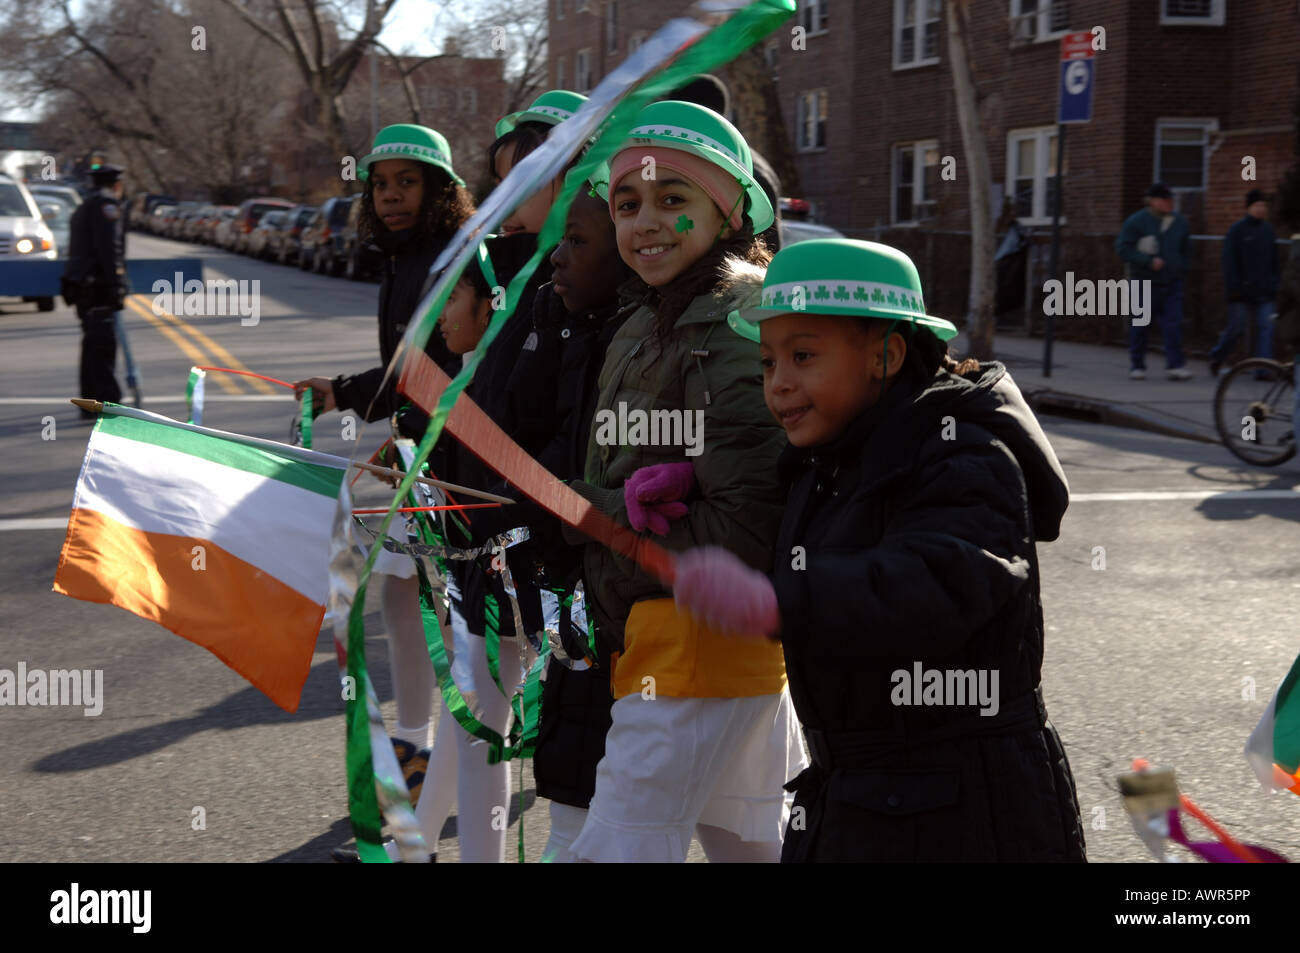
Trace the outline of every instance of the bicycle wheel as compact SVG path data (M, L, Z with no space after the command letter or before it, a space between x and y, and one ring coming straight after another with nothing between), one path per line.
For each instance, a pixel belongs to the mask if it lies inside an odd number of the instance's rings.
M1215 396L1215 419L1218 432L1226 447L1241 460L1256 466L1276 466L1288 460L1297 452L1293 427L1294 399L1293 366L1262 358L1252 358L1239 363L1219 381Z

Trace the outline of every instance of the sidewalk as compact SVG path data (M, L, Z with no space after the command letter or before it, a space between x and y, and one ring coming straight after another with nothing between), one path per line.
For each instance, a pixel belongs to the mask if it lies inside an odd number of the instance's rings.
M994 340L995 358L1006 365L1035 412L1063 411L1071 415L1113 425L1140 429L1211 443L1220 443L1213 417L1213 399L1217 381L1209 375L1207 361L1189 359L1185 365L1194 377L1183 382L1166 380L1163 356L1157 349L1148 354L1146 381L1129 380L1127 349L1054 340L1052 376L1042 377L1043 339L1012 335L1000 330ZM964 332L951 342L952 349L960 356L970 354Z

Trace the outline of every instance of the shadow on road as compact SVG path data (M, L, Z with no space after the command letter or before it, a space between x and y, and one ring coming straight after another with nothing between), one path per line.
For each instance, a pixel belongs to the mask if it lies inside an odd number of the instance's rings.
M32 770L43 773L72 773L125 762L160 750L200 732L216 729L229 730L258 725L301 723L307 720L338 717L343 731L343 703L340 699L338 669L333 657L313 664L304 687L298 712L285 713L251 685L189 717L133 729L113 736L49 753L31 765ZM392 699L385 654L372 644L367 647L368 667L380 703ZM387 641L382 637L374 637L373 642Z

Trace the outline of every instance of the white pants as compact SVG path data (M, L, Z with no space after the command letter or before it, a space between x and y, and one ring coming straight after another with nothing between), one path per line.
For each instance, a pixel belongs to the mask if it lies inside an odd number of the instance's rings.
M783 791L783 784L807 766L788 689L780 694L740 698L688 698L625 696L614 703L605 754L597 769L596 788L584 826L570 850L578 859L601 862L684 862L694 832L712 860L777 860L792 798Z

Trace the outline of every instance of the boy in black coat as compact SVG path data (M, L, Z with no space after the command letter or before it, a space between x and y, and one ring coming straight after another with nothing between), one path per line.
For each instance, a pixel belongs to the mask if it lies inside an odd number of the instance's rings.
M957 328L924 312L916 270L906 255L882 245L844 240L802 242L779 253L768 270L762 306L746 316L760 324L766 400L791 440L778 465L789 491L771 580L715 550L694 550L678 560L677 599L705 620L746 634L780 635L792 694L814 764L787 786L797 794L782 861L1084 861L1084 841L1073 780L1059 737L1047 718L1040 689L1043 631L1035 540L1055 540L1068 502L1068 484L1049 443L1002 364L952 361L944 343ZM806 311L787 305L796 288Z

